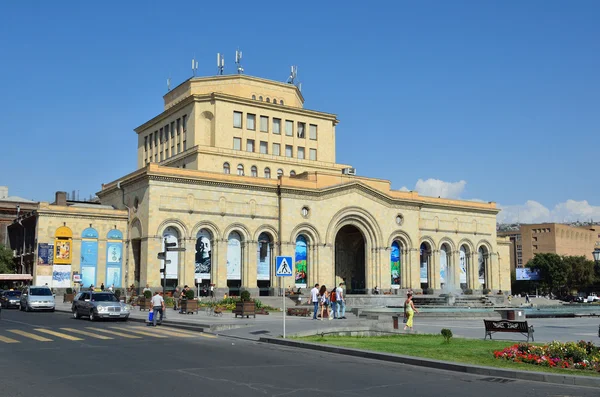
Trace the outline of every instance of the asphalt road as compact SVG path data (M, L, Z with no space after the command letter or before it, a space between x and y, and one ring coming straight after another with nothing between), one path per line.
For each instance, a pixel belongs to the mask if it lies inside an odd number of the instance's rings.
M131 322L91 322L86 319L76 320L64 313L31 313L3 310L0 322L0 396L5 397L32 396L65 397L113 395L122 396L205 396L226 397L283 396L290 397L314 394L320 397L331 396L481 396L491 397L522 396L598 396L598 389L576 387L475 376L318 352L262 344L258 342L234 339L165 327L154 328Z

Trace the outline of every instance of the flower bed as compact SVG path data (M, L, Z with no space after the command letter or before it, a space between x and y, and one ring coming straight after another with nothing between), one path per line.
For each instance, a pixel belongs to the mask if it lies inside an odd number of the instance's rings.
M554 341L546 345L540 346L523 343L516 344L502 350L494 351L495 358L502 359L519 363L526 363L548 367L577 369L582 370L590 370L600 372L600 347L595 346L592 342L569 342L565 343Z

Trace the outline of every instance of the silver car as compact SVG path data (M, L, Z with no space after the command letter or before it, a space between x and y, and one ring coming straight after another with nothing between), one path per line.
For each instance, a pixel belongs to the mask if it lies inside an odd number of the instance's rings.
M55 299L50 288L46 286L29 286L22 292L20 300L20 310L30 311L39 310L46 310L55 311Z
M82 316L87 316L92 321L102 318L109 318L118 319L124 321L128 319L130 312L128 307L125 303L121 303L113 293L109 292L101 292L85 291L77 294L72 305L72 313L74 318L78 319Z

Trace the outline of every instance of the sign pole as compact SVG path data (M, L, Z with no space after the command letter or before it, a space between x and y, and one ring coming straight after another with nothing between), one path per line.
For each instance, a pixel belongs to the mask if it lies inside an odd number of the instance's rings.
M292 257L288 256L287 257L281 256L276 256L276 275L279 279L279 283L283 286L284 277L289 277L293 275L292 264ZM286 339L286 301L285 290L286 289L282 288L282 295L283 303L282 301L283 313L283 338Z
M163 264L164 272L163 271L162 294L164 300L166 298L165 294L166 280L166 276L167 256L167 245L166 247L167 241L165 237L164 242L164 248L165 256L163 260ZM163 318L166 319L167 317L167 311L168 310L163 310ZM165 309L166 309L166 305L165 304Z
M283 289L283 333L283 339L287 338L286 337L286 314L285 289ZM282 286L283 284L283 277L280 277L280 282Z

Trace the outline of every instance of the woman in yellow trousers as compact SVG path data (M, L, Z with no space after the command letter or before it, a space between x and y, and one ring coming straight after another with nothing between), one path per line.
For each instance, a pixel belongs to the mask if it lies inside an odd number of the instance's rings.
M419 313L417 309L415 307L412 298L412 292L409 291L407 294L407 298L404 304L404 315L406 323L403 330L407 330L408 327L412 332L413 328L413 320L415 312Z

